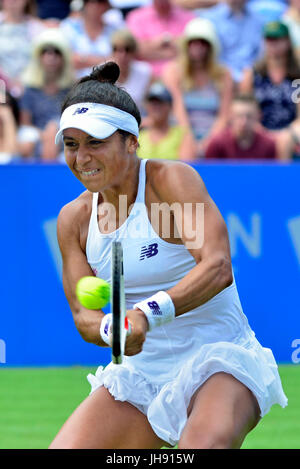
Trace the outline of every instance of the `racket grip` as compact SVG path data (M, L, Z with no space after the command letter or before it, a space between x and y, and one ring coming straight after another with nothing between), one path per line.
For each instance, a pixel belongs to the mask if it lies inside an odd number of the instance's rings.
M126 334L128 337L131 333L131 325L127 317L125 317L125 324Z

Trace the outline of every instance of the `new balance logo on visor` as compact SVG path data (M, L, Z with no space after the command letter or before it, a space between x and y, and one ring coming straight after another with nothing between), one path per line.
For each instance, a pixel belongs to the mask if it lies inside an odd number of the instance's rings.
M152 301L147 303L149 307L151 310L152 314L158 316L162 316L162 312L159 307L158 303L156 301Z
M158 255L158 244L156 243L154 243L147 246L143 246L141 250L140 259L138 260L144 260L145 258L149 258L155 256L157 253Z
M87 112L89 108L88 108L82 107L84 108L77 108L73 114L73 115L86 113Z

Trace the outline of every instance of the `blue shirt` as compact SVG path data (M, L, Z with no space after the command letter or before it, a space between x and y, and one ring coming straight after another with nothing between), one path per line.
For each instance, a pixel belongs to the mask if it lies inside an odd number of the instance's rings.
M243 69L251 67L261 54L263 41L262 40L262 22L259 16L253 13L246 7L238 14L234 13L230 7L226 3L222 3L214 7L199 11L199 15L208 19L214 24L221 44L221 49L219 58L220 62L227 66L231 72L234 80L238 82L242 79Z
M42 89L27 87L24 92L24 94L19 100L20 109L27 111L31 114L32 121L32 125L43 130L50 121L54 121L59 122L61 113L61 105L69 90L67 89L61 90L55 95L47 95Z

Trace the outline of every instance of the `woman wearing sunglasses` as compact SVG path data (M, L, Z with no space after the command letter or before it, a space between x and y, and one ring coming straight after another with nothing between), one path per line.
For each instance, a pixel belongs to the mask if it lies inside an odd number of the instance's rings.
M141 112L143 112L143 102L150 85L154 80L151 67L147 62L136 59L138 48L137 41L128 29L124 29L116 31L111 37L112 53L112 60L116 62L120 68L120 75L118 80L118 84L126 89L126 90L134 100Z
M21 122L23 133L23 142L21 146L21 153L23 157L36 157L47 160L52 160L57 158L59 149L53 146L53 135L57 130L57 125L59 120L61 103L72 85L74 80L71 60L70 51L59 30L51 28L42 33L34 44L30 63L24 75L25 91L20 101L21 115Z

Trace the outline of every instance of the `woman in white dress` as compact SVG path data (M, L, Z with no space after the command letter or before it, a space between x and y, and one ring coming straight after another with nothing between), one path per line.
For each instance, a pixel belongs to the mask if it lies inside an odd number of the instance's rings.
M88 190L61 210L58 220L58 238L63 259L64 288L78 329L84 340L104 347L109 343L105 325L109 323L109 315L82 307L75 296L75 288L79 279L87 275L95 275L110 281L110 248L113 240L121 241L124 252L124 272L127 315L133 329L126 342L125 359L121 365L109 364L104 370L100 366L95 376L88 375L93 390L66 422L52 443L50 448L157 448L179 444L177 448L239 448L247 434L276 402L285 407L287 402L272 352L259 344L242 310L232 272L228 234L223 218L209 195L199 174L186 163L158 160L141 160L136 156L140 119L138 108L126 92L114 85L118 81L119 69L116 63L110 62L94 70L74 88L65 101L57 141L63 136L66 161L70 169ZM169 213L169 233L160 217L152 219L151 210L158 205L164 210L162 219ZM124 205L125 199L127 211L125 217L119 201Z

